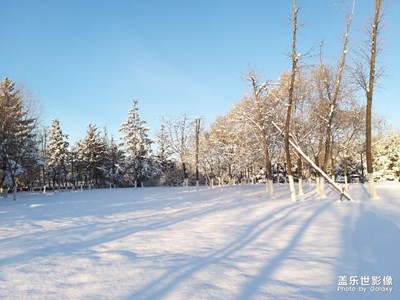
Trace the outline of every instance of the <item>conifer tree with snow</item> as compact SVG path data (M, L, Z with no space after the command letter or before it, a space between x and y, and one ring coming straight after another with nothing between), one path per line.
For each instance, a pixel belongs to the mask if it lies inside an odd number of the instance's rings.
M23 174L30 163L34 163L39 159L37 153L34 140L34 130L35 119L30 117L29 110L24 107L24 103L19 90L15 88L15 83L6 77L0 84L0 161L2 168L1 186L5 190L13 186L13 197L16 201L17 178Z
M104 178L103 169L103 164L105 157L105 147L100 135L100 132L97 126L89 123L87 130L87 134L82 140L78 141L77 145L78 161L81 166L80 171L81 169L80 179L89 185L89 187L93 187L93 185L99 185Z
M125 173L129 182L131 182L136 188L139 180L143 182L144 178L147 174L148 168L148 159L150 152L150 147L152 142L148 137L148 129L146 126L146 122L141 119L139 113L138 100L134 99L133 102L133 106L128 112L128 116L125 122L122 123L119 130L123 135L121 138L121 145L125 153Z
M78 146L79 142L73 146L68 148L67 156L68 180L72 185L73 189L77 188L79 182L82 178L82 174L85 167L83 163L80 159L80 156L78 152Z
M58 119L54 119L52 122L52 125L49 131L49 141L47 145L47 151L48 155L47 159L48 169L48 174L52 181L53 188L54 190L56 183L59 187L63 181L64 185L67 183L67 167L66 163L68 151L68 143L66 140L67 136L63 134L63 133L60 127L60 123Z
M378 182L389 181L400 181L400 132L394 132L388 134L382 139L375 141L374 146L375 159L374 160L374 169L376 170L375 177Z
M123 180L122 176L122 172L124 156L123 151L119 147L118 143L114 140L113 136L109 139L106 133L104 134L103 141L106 150L105 153L104 167L103 171L105 175L106 180L110 188L120 186Z
M173 153L170 146L169 147L167 132L164 124L162 124L157 134L157 138L156 142L158 146L156 151L156 157L157 164L159 168L160 173L159 180L159 184L167 186L173 185L177 185L180 183L181 177L178 170L175 162L172 158Z

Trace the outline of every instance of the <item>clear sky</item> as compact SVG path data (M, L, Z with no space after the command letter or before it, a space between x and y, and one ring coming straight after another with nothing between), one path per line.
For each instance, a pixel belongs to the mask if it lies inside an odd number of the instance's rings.
M203 116L209 122L229 111L234 103L239 101L248 87L242 78L249 66L253 67L267 79L274 80L283 72L290 68L290 62L286 55L290 50L292 1L242 0L208 0L200 1L178 0L157 0L112 0L1 0L0 37L0 78L7 76L17 82L21 82L42 102L44 121L49 126L53 118L59 118L63 130L73 142L85 135L87 126L90 122L102 127L107 125L109 132L117 137L120 124L125 120L133 98L138 99L142 118L147 122L153 136L159 126L161 115L178 115L185 112L193 116ZM298 50L304 54L323 40L326 47L326 61L339 57L339 47L345 24L344 14L335 4L344 2L339 0L298 0L300 29ZM400 128L400 101L397 90L400 84L400 23L399 19L400 1L388 0L383 37L385 51L380 59L386 69L386 77L381 79L374 103L376 110L387 117L395 127ZM368 17L373 15L373 0L357 0L354 21L351 34L353 49L364 38L362 30Z

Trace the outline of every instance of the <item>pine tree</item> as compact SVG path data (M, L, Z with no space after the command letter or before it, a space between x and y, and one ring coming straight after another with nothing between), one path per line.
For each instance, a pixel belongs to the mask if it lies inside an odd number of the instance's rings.
M80 156L78 152L78 147L79 141L75 146L71 147L69 147L67 154L67 159L68 177L68 181L73 185L73 189L77 188L80 180L82 182L83 178L82 171L83 173L84 167L83 163L79 158ZM82 189L82 184L81 187Z
M103 137L103 141L105 148L105 159L103 163L104 165L104 171L105 177L110 188L115 187L121 185L123 180L122 175L122 171L124 155L123 151L119 147L118 143L114 140L113 136L109 139L106 132Z
M104 180L103 168L103 164L105 156L105 147L103 141L101 140L100 133L98 127L92 124L88 124L87 133L86 137L81 140L77 142L77 150L79 163L82 167L81 176L84 182L89 184L89 188L93 186L93 184L98 185L103 178Z
M23 174L28 163L33 162L39 158L35 147L33 129L34 119L29 117L29 111L24 108L22 99L15 87L15 83L6 77L0 84L0 159L3 171L2 186L5 189L12 185L13 189L13 197L16 201L17 178Z
M134 186L137 187L137 181L146 176L147 166L148 168L147 162L150 152L151 141L148 137L148 128L145 127L146 123L145 121L141 120L139 113L138 100L133 100L133 107L128 112L128 117L126 121L121 124L119 131L124 134L121 138L121 145L125 151L126 159L126 173L128 180L133 181Z
M60 126L59 119L55 119L52 121L52 125L49 131L49 142L47 146L47 150L48 156L47 160L48 166L48 174L52 181L53 189L54 189L56 182L59 186L63 180L65 185L67 180L66 178L67 174L66 161L67 160L68 142L64 140L68 137L62 133Z
M373 166L376 171L375 177L377 181L400 181L400 133L398 132L388 133L383 139L377 139L374 143L374 149L375 157Z

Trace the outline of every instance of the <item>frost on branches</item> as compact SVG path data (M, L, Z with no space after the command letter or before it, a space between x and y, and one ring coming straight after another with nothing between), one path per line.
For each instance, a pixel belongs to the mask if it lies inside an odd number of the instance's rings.
M375 157L374 164L374 168L375 172L374 174L376 182L391 181L400 181L400 132L390 134L385 138L376 142L374 152Z
M89 124L87 130L87 134L85 138L79 141L77 145L78 161L80 165L80 181L87 185L91 188L94 186L98 186L104 178L104 175L102 171L103 161L105 156L105 152L106 148L100 136L100 133L98 127L92 124Z
M123 135L121 138L121 145L125 152L126 158L126 168L125 173L128 181L130 181L137 188L138 181L143 185L143 181L148 174L149 169L148 159L150 152L151 141L148 137L148 129L145 121L141 120L139 113L138 100L133 100L133 107L128 112L128 116L126 121L122 123L119 130Z
M18 183L28 184L22 176L27 168L37 163L38 157L35 145L35 137L34 130L35 119L30 117L29 110L25 108L23 100L19 90L15 88L15 83L6 77L0 84L0 164L1 168L0 177L0 186L5 190L12 186L13 192L13 199L16 200L16 193Z
M60 127L60 123L58 119L54 119L51 127L49 131L49 142L47 146L47 151L48 155L47 160L48 170L48 174L52 181L53 189L57 183L59 187L62 181L65 185L67 181L66 177L67 175L67 169L66 163L68 147L68 143L69 142L65 141L66 137L63 133Z

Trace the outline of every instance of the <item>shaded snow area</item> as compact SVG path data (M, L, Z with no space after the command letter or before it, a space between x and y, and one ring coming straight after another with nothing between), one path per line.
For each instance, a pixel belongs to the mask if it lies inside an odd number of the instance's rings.
M197 190L188 188L154 188L81 191L52 194L21 194L15 203L9 198L0 200L0 299L267 299L400 299L400 184L382 185L376 187L381 200L375 202L369 201L366 187L362 185L351 185L349 192L356 201L338 202L338 194L327 187L327 197L319 200L311 187L306 188L306 195L297 203L291 203L288 188L284 185L275 185L275 199L266 195L264 185L238 186Z

